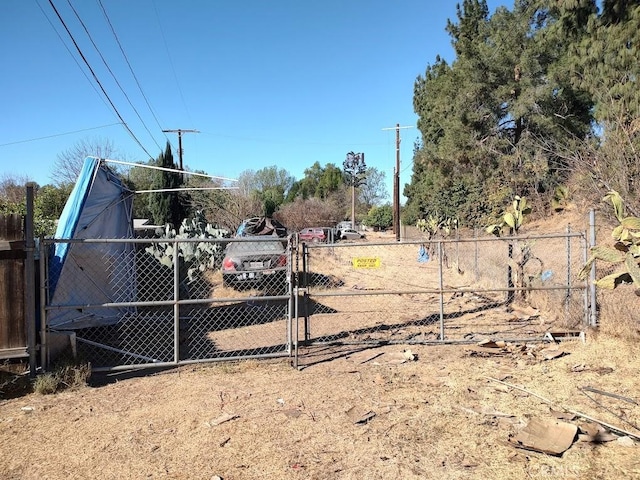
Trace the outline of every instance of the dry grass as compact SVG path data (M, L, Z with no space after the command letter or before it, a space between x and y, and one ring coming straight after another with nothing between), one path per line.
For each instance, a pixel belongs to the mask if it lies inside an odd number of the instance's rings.
M586 343L570 339L559 345L566 355L545 361L537 345L524 350L478 352L463 346L410 346L417 359L401 363L403 347L390 345L373 349L356 346L313 349L308 367L299 372L286 361L251 361L187 367L144 375L118 374L93 378L95 385L45 396L32 393L0 400L0 470L2 479L211 479L218 475L226 480L263 479L449 479L640 478L639 444L628 446L619 441L597 444L577 441L560 457L518 449L508 443L508 438L533 417L553 418L548 404L536 397L487 379L498 378L549 399L556 410L569 408L640 435L640 405L603 395L580 393L583 385L640 401L637 379L640 374L640 349L637 339L637 323L628 291L602 295L602 329L587 332ZM550 318L558 308L558 298L530 298ZM344 276L345 286L362 283L362 278ZM343 260L332 256L332 267L336 273ZM576 417L570 421L580 426L584 421ZM464 285L467 272L457 278ZM371 415L369 422L356 423ZM565 312L555 312L561 320Z
M230 479L494 478L499 479L554 478L637 478L640 473L639 449L612 442L600 445L576 442L561 458L517 449L507 443L508 437L534 416L550 417L549 406L535 397L493 382L486 377L500 378L526 388L561 405L633 431L627 423L640 425L640 407L607 397L597 397L599 405L580 393L578 387L585 385L639 399L635 381L640 371L638 346L602 335L583 344L575 340L561 344L568 354L549 362L523 353L479 356L461 347L411 347L418 360L397 364L401 347L389 347L357 351L334 351L332 360L299 372L284 362L243 362L181 369L133 378L114 376L109 384L46 396L33 394L0 403L0 469L5 479L68 478L150 478L209 479L216 475ZM376 414L367 424L354 423L371 411ZM43 448L33 448L34 437L42 443ZM216 425L225 416L234 418Z

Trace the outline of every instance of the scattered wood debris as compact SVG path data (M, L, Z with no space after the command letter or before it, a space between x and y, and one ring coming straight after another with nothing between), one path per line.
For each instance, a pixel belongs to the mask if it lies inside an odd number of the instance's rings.
M364 425L369 423L376 415L376 413L372 411L367 411L363 413L355 407L352 407L346 411L347 416L352 420L355 425Z
M475 345L464 347L467 354L473 356L480 356L523 355L539 360L552 360L567 355L569 353L558 345L548 346L537 344L530 344L514 343L487 339L479 342Z
M389 352L379 356L380 360L372 362L372 364L377 365L385 364L388 365L400 364L417 360L417 355L410 350L406 349L401 352Z
M218 417L207 422L204 424L208 427L211 427L216 426L229 421L239 418L239 415L224 413Z
M596 443L603 443L617 440L620 437L612 434L601 425L591 422L580 424L578 439L583 442Z
M620 435L627 436L635 440L640 441L640 435L629 432L623 429L607 423L585 414L568 408L563 406L556 406L556 407L561 409L566 412L572 414L585 420L593 422L598 424L612 432ZM527 393L541 400L551 406L555 405L552 401L536 393L519 386L515 385L490 377L486 377L487 379Z
M557 420L536 418L532 418L529 423L514 436L509 437L508 441L516 447L545 453L553 455L560 455L572 445L576 436L578 429L575 425Z
M610 397L630 403L635 405L639 405L637 401L628 397L626 397L613 393L611 393L588 386L584 386L579 389L584 392L585 391L602 395Z

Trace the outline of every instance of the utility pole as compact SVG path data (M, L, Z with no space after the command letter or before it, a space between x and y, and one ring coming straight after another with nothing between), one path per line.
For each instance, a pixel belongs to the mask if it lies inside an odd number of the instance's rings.
M179 169L183 171L183 160L182 137L182 133L201 133L197 130L173 129L169 129L165 130L162 130L162 132L167 133L178 133L178 143Z
M393 208L393 228L395 235L396 241L400 241L400 144L401 140L400 135L400 129L413 128L412 126L401 126L397 123L395 128L396 132L396 165L394 171L394 176L393 187L394 191ZM384 128L381 130L391 130L394 128Z

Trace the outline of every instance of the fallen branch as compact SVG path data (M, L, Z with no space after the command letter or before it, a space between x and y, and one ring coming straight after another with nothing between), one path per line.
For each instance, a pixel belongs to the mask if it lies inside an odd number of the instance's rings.
M590 389L586 387L584 388L579 388L580 392L592 401L598 406L628 425L634 428L635 430L640 431L640 429L638 426L622 417L622 416L617 414L610 409L606 406L599 402L594 398L585 392L589 391L590 392L596 389ZM608 394L615 398L623 398L625 397L614 396L614 394ZM596 392L600 393L599 391Z
M602 390L599 390L589 386L583 386L579 390L595 393L602 395L607 396L637 405L639 403L633 399L616 394L607 392Z
M487 379L524 392L541 400L549 405L562 410L566 412L582 418L599 424L613 432L621 435L628 436L636 440L640 441L640 435L635 434L614 426L585 414L584 413L567 408L561 405L556 404L550 400L522 387L490 377L486 377Z

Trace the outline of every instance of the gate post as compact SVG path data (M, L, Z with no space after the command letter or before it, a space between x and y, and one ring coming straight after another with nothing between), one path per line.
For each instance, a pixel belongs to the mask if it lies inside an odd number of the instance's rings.
M174 361L176 365L179 364L180 356L179 346L180 340L180 320L179 322L180 314L180 308L179 304L180 296L179 290L180 284L179 259L179 243L175 238L173 243L174 251L173 265L174 273L174 303L173 307L174 315Z
M439 291L439 295L440 335L440 341L444 342L445 338L444 317L444 295L443 290L444 286L443 279L443 252L442 241L438 241L438 257Z
M25 249L26 253L25 268L25 316L27 331L27 344L29 357L30 377L35 377L37 368L36 345L35 285L35 269L34 246L34 188L33 184L28 184L26 188L26 210L25 233Z

